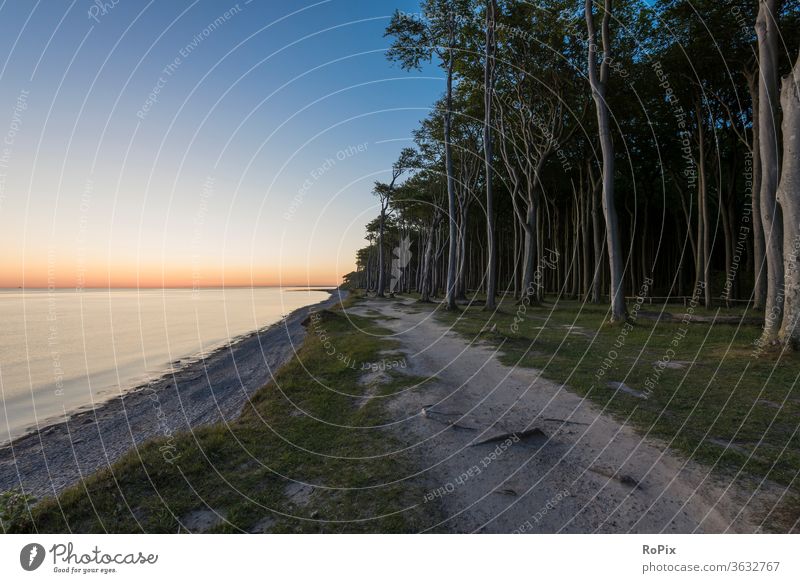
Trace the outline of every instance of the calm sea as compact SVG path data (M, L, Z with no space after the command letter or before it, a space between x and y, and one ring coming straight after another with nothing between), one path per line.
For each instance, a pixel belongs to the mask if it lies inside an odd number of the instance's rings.
M276 322L295 309L327 299L329 294L321 291L272 288L249 289L157 290L53 290L0 290L0 394L4 411L0 412L0 444L64 414L102 401L167 372L176 361L196 358L242 335Z

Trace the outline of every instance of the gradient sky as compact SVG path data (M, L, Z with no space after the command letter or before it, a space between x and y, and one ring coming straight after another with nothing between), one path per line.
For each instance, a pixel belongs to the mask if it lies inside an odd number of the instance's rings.
M422 73L407 73L385 60L383 31L394 9L417 11L417 0L245 1L187 1L106 0L44 1L6 0L0 8L0 287L115 287L332 284L353 269L354 251L364 244L364 224L378 213L371 191L372 181L385 178L396 155L443 88L440 70L430 66Z

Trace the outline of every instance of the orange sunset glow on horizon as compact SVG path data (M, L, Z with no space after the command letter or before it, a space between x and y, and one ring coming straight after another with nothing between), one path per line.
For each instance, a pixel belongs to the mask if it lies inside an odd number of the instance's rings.
M80 265L74 261L53 261L52 256L50 260L27 261L23 269L21 262L15 264L5 261L0 264L0 288L47 288L70 289L95 288L183 288L332 286L338 285L341 281L341 274L329 266L321 265L296 267L292 266L275 266L256 269L248 266L230 266L220 267L183 265L166 263L161 265L154 263L125 263Z

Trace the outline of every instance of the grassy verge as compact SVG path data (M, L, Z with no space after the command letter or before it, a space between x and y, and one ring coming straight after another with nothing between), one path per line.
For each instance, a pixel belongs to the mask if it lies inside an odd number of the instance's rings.
M439 318L469 339L500 345L503 363L540 369L545 378L568 384L574 391L586 396L620 420L634 425L640 432L666 441L672 448L719 471L758 481L765 478L789 489L791 523L800 515L796 505L800 467L800 389L797 384L800 373L800 357L797 353L754 352L754 344L760 333L759 326L681 322L686 308L671 305L672 320L651 320L658 308L644 305L632 325L607 325L607 307L562 300L559 304L525 308L505 300L496 314L483 311L481 306L462 307L457 313L439 312ZM615 390L608 383L624 383L624 390ZM693 313L713 316L715 312L698 309ZM720 310L727 316L736 314L736 310Z
M424 495L414 484L393 481L410 474L411 460L394 453L398 446L385 431L374 427L384 421L380 399L358 399L368 392L373 395L393 393L404 380L389 375L379 387L360 384L361 365L390 357L391 343L362 332L382 333L369 319L346 316L338 311L325 311L309 325L306 341L296 357L278 372L275 381L257 392L235 424L207 426L175 438L178 460L167 464L159 449L163 442L155 440L56 498L35 505L30 516L16 520L14 530L48 532L140 532L175 533L190 528L212 532L268 531L273 532L394 532L418 531L423 517L415 505Z

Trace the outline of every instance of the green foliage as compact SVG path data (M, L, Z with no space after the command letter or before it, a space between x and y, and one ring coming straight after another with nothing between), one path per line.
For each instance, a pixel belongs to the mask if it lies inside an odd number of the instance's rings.
M469 0L423 0L420 7L420 12L416 14L407 14L399 11L395 12L386 30L385 35L394 39L387 53L389 60L398 63L404 70L419 70L425 62L430 62L435 54L444 64L451 58L456 59L456 51L462 48L466 38L464 33L469 30L468 25L475 15L471 8Z
M23 493L17 489L0 493L0 528L4 532L11 532L23 528L28 523L30 515L30 510L35 502L35 497Z

